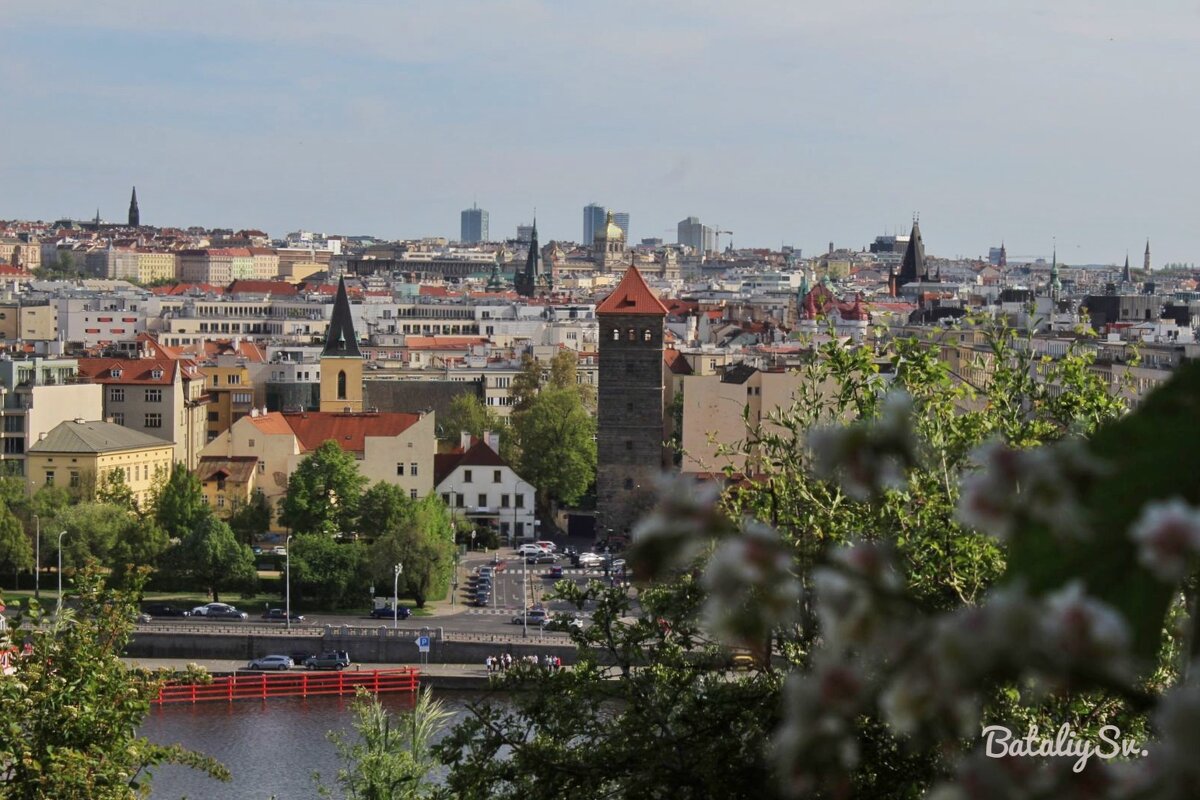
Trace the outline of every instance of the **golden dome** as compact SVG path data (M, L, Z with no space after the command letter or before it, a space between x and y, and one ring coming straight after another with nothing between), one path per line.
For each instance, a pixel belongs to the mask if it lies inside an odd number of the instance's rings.
M606 239L623 239L625 235L623 230L614 222L613 212L608 210L604 234Z

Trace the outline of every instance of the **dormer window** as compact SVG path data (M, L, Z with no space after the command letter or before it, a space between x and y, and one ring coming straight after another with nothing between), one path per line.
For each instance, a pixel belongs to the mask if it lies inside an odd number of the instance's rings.
M110 369L110 377L115 378L119 378L123 375L123 370L118 367L114 367Z
M161 379L163 376L163 370L159 368L156 368L151 371L151 377L154 379Z

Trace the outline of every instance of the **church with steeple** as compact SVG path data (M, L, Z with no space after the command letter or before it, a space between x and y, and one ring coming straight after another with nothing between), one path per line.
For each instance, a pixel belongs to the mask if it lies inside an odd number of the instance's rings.
M140 227L140 214L136 191L136 187L133 186L130 204L128 212L128 227Z
M340 278L330 321L323 350L320 357L321 376L320 389L320 412L360 412L364 409L363 388L364 360L354 328L350 305L344 279Z
M548 271L542 269L541 256L538 238L536 216L533 223L524 270L514 273L514 289L522 297L532 298L539 293L548 294L552 291L553 283Z

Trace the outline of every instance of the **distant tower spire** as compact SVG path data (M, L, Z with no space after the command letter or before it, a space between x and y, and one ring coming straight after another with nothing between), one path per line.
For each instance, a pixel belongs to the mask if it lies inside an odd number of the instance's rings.
M1005 242L1002 240L998 262L998 267L1003 268L1007 267L1007 259Z
M1149 239L1147 239L1145 248L1143 268L1148 276L1151 271L1151 265L1150 244Z
M1052 264L1050 275L1050 291L1052 300L1058 302L1061 292L1061 283L1059 271L1057 263L1056 240L1053 246Z
M132 192L128 215L128 225L131 227L140 227L140 216L136 192L136 188L134 185Z
M1133 280L1131 272L1128 251L1126 254L1121 280L1125 283L1132 284Z

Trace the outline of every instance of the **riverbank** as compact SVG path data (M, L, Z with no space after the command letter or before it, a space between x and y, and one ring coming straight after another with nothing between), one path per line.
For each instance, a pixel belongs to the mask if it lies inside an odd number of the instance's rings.
M484 665L431 663L426 665L408 662L370 664L369 669L387 669L403 667L417 667L420 671L420 685L439 690L484 691L492 687L492 681ZM164 669L184 671L189 664L197 664L215 676L235 673L245 668L246 660L216 659L125 658L122 660L129 665L151 670ZM358 664L350 668L360 667L367 669L368 665Z

